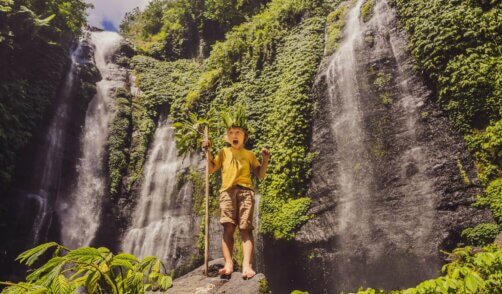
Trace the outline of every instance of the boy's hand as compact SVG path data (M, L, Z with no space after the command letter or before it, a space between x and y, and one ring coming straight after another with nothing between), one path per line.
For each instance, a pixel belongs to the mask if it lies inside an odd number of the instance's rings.
M211 143L210 139L207 140L203 139L202 144L202 148L205 150L209 150L211 145Z
M269 152L268 148L262 148L261 152L262 154L263 159L266 159L264 158L269 159L270 157L270 150Z

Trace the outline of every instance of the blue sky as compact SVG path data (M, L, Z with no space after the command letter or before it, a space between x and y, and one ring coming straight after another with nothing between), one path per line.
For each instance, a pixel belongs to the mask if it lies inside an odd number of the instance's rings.
M144 8L150 0L87 0L85 1L94 5L94 9L90 9L88 12L88 20L90 25L104 29L114 31L118 30L121 21L126 12L130 11L136 7Z

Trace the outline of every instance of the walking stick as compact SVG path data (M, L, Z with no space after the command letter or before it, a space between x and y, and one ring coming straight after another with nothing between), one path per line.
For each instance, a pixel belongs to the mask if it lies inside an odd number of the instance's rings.
M209 148L205 149L206 160L205 183L205 238L204 242L205 246L204 259L204 271L206 276L208 276L208 270L209 248ZM206 143L209 138L208 131L208 125L205 126L204 134Z

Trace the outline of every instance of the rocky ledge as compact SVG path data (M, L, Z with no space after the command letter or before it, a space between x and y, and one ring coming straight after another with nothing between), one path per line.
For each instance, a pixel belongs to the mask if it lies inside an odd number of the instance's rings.
M203 273L203 266L202 266L183 276L173 281L173 286L167 293L185 294L192 293L199 294L230 293L249 294L266 293L271 293L268 286L268 283L264 275L260 273L251 279L245 280L242 277L242 273L238 272L234 272L229 279L220 278L218 274L218 270L224 267L224 258L220 258L209 262L209 275L205 276Z

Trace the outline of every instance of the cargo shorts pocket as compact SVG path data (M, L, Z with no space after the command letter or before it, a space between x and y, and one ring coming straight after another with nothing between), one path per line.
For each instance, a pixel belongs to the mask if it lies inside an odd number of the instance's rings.
M236 199L234 189L230 189L220 193L219 201L220 209L220 223L222 224L227 223L231 223L237 226L237 211L236 207L237 207Z
M254 229L253 223L254 201L254 191L249 189L239 189L239 191L237 194L239 214L239 228L244 230L245 228L250 230Z

